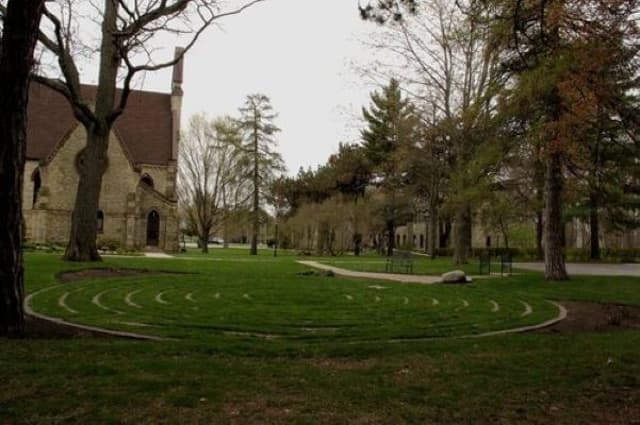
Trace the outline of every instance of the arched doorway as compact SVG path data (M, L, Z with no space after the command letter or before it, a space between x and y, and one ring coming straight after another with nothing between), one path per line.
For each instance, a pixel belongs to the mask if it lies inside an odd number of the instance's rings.
M146 246L158 246L159 242L159 238L160 218L158 212L154 210L148 213L147 220L147 237Z

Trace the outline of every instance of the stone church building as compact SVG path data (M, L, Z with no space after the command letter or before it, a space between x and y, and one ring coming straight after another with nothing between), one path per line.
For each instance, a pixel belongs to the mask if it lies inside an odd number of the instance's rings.
M123 248L142 249L153 247L168 251L176 251L179 247L179 229L177 211L176 184L182 93L183 64L181 60L174 68L170 94L142 91L132 91L125 111L115 123L109 141L107 169L104 173L96 222L98 239L117 240ZM76 159L86 143L86 133L83 126L76 120L66 99L55 91L34 82L31 86L28 114L27 153L23 193L23 209L26 225L26 239L35 243L66 243L70 233L71 218L78 181ZM87 97L95 96L96 87L86 85L81 88Z

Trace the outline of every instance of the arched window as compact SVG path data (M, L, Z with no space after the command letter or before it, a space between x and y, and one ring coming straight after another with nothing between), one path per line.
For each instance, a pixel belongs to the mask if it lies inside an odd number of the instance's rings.
M33 186L33 192L32 207L35 207L37 202L39 193L41 186L41 179L39 169L37 169L33 172L32 176Z
M148 174L144 174L141 178L141 182L152 188L154 187L154 183L152 178Z
M97 215L97 232L99 233L103 233L104 229L104 214L102 210L98 210Z

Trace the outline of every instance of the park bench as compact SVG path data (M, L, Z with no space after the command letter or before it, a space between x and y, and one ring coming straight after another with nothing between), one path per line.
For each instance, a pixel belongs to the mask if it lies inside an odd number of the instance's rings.
M479 257L479 275L488 274L490 275L491 271L491 257L489 253L487 252L483 252Z
M512 255L509 253L500 256L501 264L501 275L505 274L510 275L512 274Z
M404 251L395 251L393 255L387 258L385 267L385 271L392 273L398 270L407 274L413 273L413 260L410 252Z

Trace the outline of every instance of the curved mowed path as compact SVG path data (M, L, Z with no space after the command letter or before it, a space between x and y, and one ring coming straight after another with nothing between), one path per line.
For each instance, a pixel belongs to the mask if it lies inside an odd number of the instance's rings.
M81 281L54 285L31 294L30 305L37 313L79 324L169 338L207 340L223 337L236 338L258 338L315 342L398 341L427 338L471 336L540 324L558 316L558 307L538 296L519 291L515 283L489 279L473 286L425 285L298 275L305 268L299 265L279 263L273 267L264 261L218 265L216 271L180 275L162 274Z

